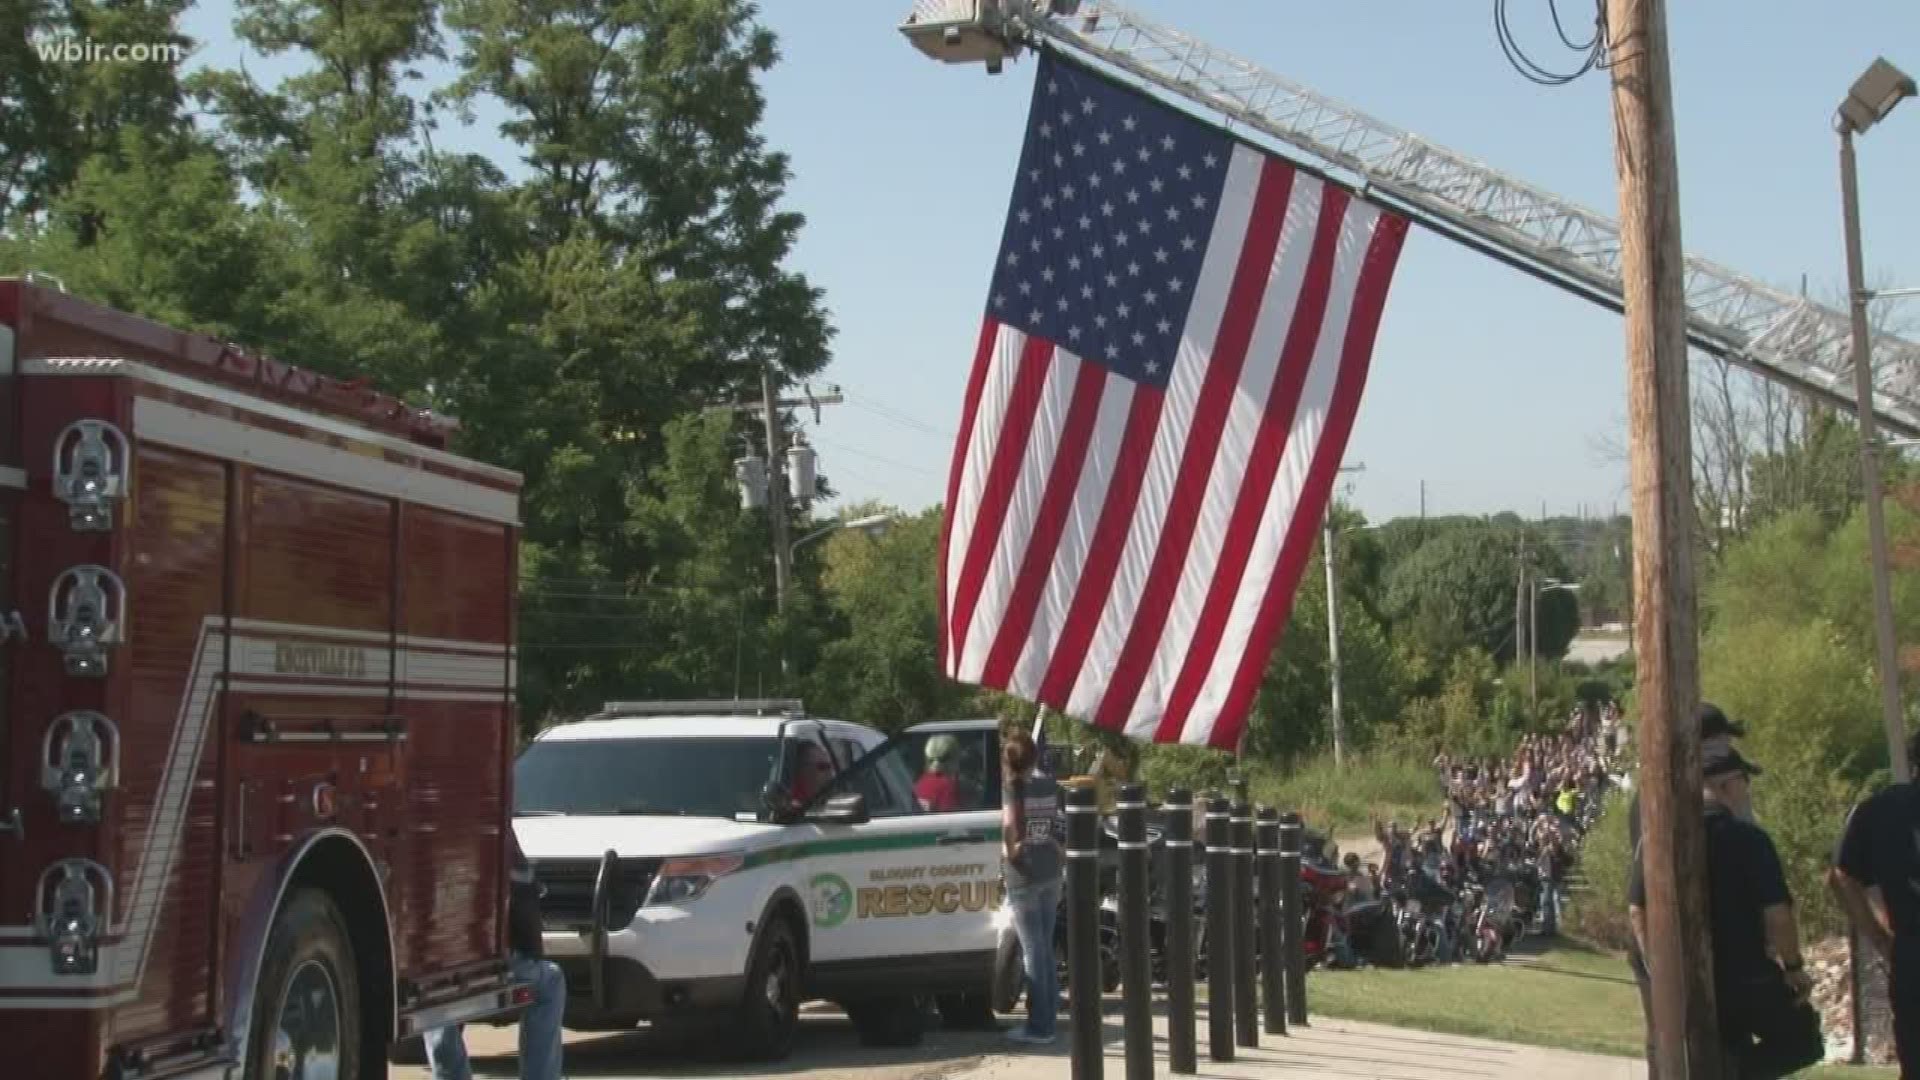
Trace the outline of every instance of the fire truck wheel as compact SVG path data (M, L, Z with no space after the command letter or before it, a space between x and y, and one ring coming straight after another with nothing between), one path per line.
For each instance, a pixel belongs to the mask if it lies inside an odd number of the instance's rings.
M742 1051L754 1060L783 1060L790 1055L798 1026L800 976L798 947L790 925L785 918L776 917L768 923L749 963L746 990L738 1014Z
M275 920L257 983L246 1073L247 1080L311 1080L359 1077L361 1044L359 987L350 938L335 903L323 892L306 888L293 894Z

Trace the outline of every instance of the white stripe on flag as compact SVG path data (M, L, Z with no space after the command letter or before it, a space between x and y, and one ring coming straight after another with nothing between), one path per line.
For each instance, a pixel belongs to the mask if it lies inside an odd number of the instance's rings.
M966 635L964 647L952 665L960 681L977 682L991 650L1028 545L1055 457L1078 372L1078 362L1055 349L1052 353L1018 475ZM1014 333L1003 328L1001 334Z
M1302 487L1321 440L1346 347L1346 334L1360 275L1380 213L1377 207L1357 199L1350 201L1330 285L1328 304L1313 362L1275 482L1268 495L1245 578L1236 596L1209 674L1184 726L1182 742L1205 744L1247 648L1257 614L1281 559L1281 548L1295 513Z
M1239 500L1250 453L1264 415L1313 252L1324 185L1318 179L1296 171L1276 259L1265 288L1243 370L1234 394L1199 514L1196 532L1150 669L1127 720L1127 735L1151 741L1187 654L1218 567L1233 509ZM1292 415L1279 420L1290 425Z
M1028 698L1037 696L1072 604L1110 486L1138 384L1129 379L1109 374L1105 382L1088 449L1044 589L1008 689ZM1068 363L1069 355L1056 352L1056 363Z
M965 462L953 506L948 511L954 516L950 533L952 540L946 553L946 615L951 620L955 598L961 586L962 569L1013 387L1027 335L1003 326L999 329L986 380L983 386ZM950 642L947 664L949 674L954 670L960 643ZM942 641L951 634L949 622L938 628Z
M1266 156L1243 145L1235 145L1198 282L1188 283L1195 299L1185 325L1160 421L1123 551L1097 627L1078 672L1066 712L1089 720L1097 711L1136 613L1162 532L1200 393L1210 363L1253 210L1254 202Z

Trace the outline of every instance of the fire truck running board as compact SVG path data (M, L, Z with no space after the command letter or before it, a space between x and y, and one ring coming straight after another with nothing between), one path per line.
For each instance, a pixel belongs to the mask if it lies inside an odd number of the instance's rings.
M123 1046L112 1055L106 1074L107 1080L227 1080L240 1075L240 1066L228 1055L225 1043L214 1029L203 1029L185 1038L169 1037L157 1045L152 1043Z
M486 1020L506 1020L532 1003L532 989L530 985L517 982L509 982L467 996L404 1012L400 1016L398 1039L404 1039L422 1035L428 1031L449 1025Z

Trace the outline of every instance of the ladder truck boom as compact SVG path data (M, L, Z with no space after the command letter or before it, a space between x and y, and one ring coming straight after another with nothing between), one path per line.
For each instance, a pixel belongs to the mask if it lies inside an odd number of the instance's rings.
M901 30L923 53L950 62L985 62L991 72L1030 41L1049 41L1261 131L1349 181L1360 192L1451 238L1617 312L1623 306L1618 221L1395 126L1118 4L1044 0L920 0ZM1853 405L1850 333L1848 314L1771 286L1710 260L1688 255L1685 270L1689 342L1702 351L1845 408ZM1884 332L1873 337L1874 408L1880 423L1900 435L1920 438L1920 345Z

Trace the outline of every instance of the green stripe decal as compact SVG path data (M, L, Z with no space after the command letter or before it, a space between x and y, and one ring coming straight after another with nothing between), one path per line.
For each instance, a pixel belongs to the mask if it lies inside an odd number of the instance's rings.
M744 868L751 868L819 856L906 850L939 846L940 840L958 830L941 830L866 837L853 837L815 840L777 846L751 853L744 859ZM978 831L984 834L984 842L999 842L1003 829L996 825Z

